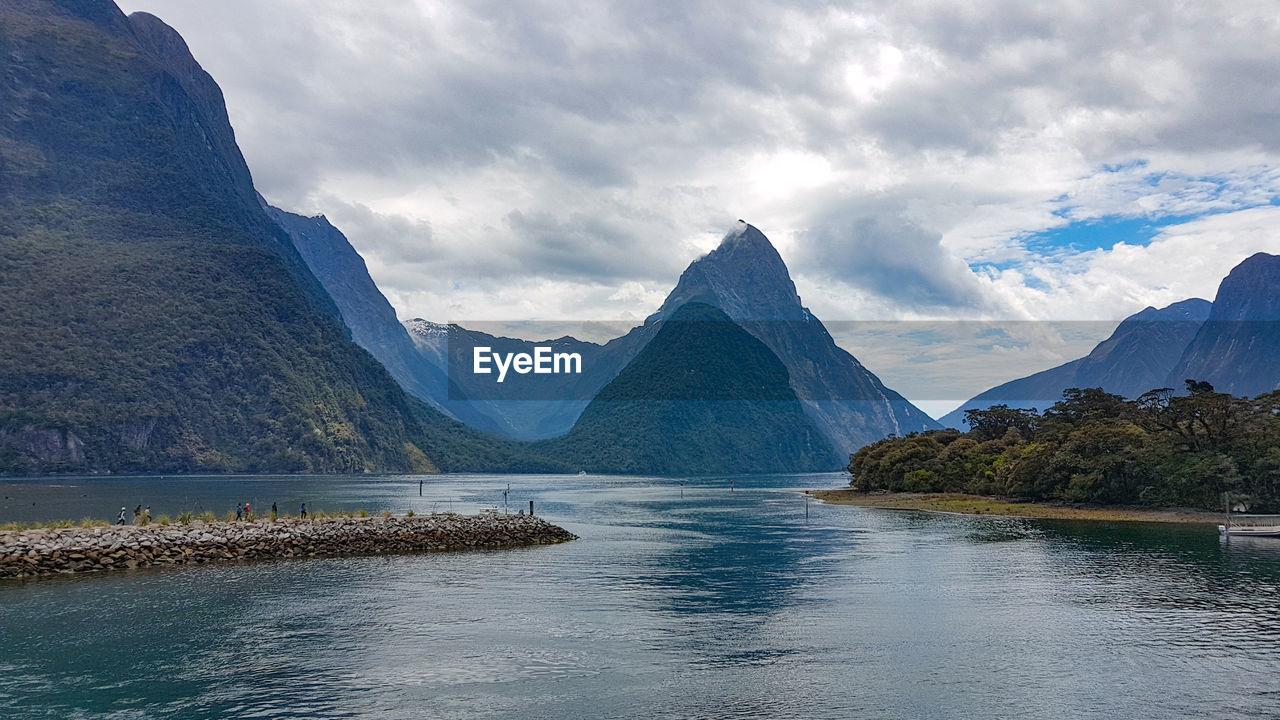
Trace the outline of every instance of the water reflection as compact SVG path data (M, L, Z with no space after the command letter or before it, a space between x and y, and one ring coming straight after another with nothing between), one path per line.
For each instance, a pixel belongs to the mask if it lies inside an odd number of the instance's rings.
M567 545L502 552L292 561L163 569L0 585L0 715L7 717L513 717L528 718L673 717L880 718L953 717L1272 717L1280 655L1280 612L1277 608L1280 544L1219 543L1214 528L1043 522L811 505L808 519L796 488L836 485L840 477L782 477L685 481L618 478L438 478L423 487L402 478L253 479L201 496L195 484L162 490L139 480L112 479L82 499L93 503L118 493L172 494L211 503L253 492L309 497L327 506L399 507L448 502L463 510L497 505L508 481L513 495L584 538ZM27 492L62 497L33 483Z

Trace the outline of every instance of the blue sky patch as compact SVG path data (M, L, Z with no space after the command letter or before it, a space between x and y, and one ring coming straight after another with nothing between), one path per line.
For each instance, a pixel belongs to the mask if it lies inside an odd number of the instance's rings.
M1119 243L1146 246L1164 227L1185 222L1194 218L1185 216L1168 216L1160 218L1125 218L1113 217L1071 222L1066 225L1031 234L1026 237L1025 244L1029 250L1048 255L1056 255L1065 252L1075 253L1101 249L1109 250Z

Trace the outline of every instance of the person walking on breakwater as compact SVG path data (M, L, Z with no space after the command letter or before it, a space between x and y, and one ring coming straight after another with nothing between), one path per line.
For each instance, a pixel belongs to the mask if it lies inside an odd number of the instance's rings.
M307 519L307 509L305 503L301 504L300 517L302 519Z
M146 525L150 523L151 517L151 509L148 504L143 511L142 520L142 524Z
M242 520L243 514L243 508L238 503L236 506L236 520L238 521Z
M272 522L276 521L278 517L278 510L277 505L274 501L271 507L271 515L270 515Z
M142 506L140 503L133 511L134 518L134 522L138 524L141 520Z
M126 521L126 515L127 511L126 507L122 507L118 515L117 521L117 525L124 525Z
M244 512L246 519L250 519L251 513L250 505L247 501L244 505Z

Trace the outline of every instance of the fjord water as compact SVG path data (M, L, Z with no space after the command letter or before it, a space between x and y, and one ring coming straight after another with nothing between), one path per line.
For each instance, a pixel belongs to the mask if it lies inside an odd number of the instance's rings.
M625 718L1275 717L1280 699L1280 542L1219 543L1214 527L1033 521L900 512L809 504L796 489L838 486L840 475L732 478L687 480L584 477L427 477L419 498L418 478L130 478L4 481L0 520L113 515L121 505L151 504L155 514L208 508L223 512L239 501L293 512L303 500L312 508L472 512L500 505L509 482L511 511L534 500L536 511L582 537L571 544L502 551L227 564L0 583L0 716L13 718L418 717Z

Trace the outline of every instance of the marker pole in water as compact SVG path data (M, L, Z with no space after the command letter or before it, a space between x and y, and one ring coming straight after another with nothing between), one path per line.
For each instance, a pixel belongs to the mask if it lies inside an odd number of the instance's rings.
M805 492L805 516L807 520L809 517L809 502L810 494L807 489Z
M682 480L680 483L680 497L683 498L683 490L684 484Z
M421 498L423 494L423 481L420 480L419 487L419 494Z
M529 504L529 515L532 516L534 515L534 501L530 499Z

